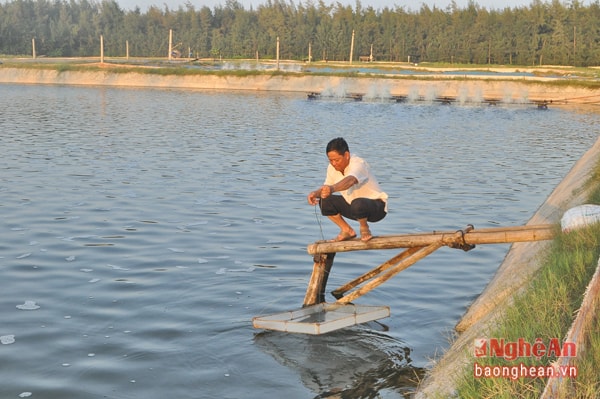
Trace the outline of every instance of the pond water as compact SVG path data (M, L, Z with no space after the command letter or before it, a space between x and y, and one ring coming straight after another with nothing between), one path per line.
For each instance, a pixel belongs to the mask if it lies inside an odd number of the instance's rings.
M492 276L508 249L507 245L481 246L467 253L444 247L355 302L391 306L391 318L317 337L253 330L252 316L300 308L313 265L305 247L316 240L336 236L336 228L306 203L306 194L322 183L327 163L324 147L332 137L344 136L353 152L367 159L390 199L388 217L371 227L375 235L462 228L469 223L478 228L521 225L527 221L582 154L594 143L599 116L552 108L542 111L530 106L472 106L378 102L308 101L303 94L1 85L0 207L2 214L0 253L0 398L237 398L254 397L323 398L335 395L356 398L407 398L426 368L446 347L454 325ZM399 251L368 251L337 254L328 289L334 288L392 257Z

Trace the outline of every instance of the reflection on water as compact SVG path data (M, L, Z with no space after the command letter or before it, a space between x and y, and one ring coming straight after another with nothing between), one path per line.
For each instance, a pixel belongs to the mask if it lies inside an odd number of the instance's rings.
M390 306L391 314L384 332L378 324L344 330L331 335L312 337L257 333L250 324L253 317L300 308L313 264L305 245L338 232L306 203L306 194L323 181L327 161L323 148L331 137L345 136L354 152L368 160L390 198L389 215L371 229L375 235L461 228L470 223L479 228L524 224L595 138L598 117L551 108L543 112L527 106L496 107L337 101L308 101L303 94L226 93L178 90L116 89L1 85L0 92L0 208L2 212L0 251L0 398L12 398L27 393L39 398L226 398L287 396L291 398L326 397L338 392L349 398L400 398L412 391L423 369L448 345L448 334L466 308L492 276L509 246L480 246L469 253L442 248L363 297L360 304ZM395 255L395 250L338 254L329 280L330 288L341 285Z
M387 397L385 391L408 398L414 387L425 372L422 368L412 366L411 361L410 348L405 344L377 331L377 323L369 323L370 330L357 327L320 336L266 332L255 335L255 344L282 365L294 371L300 378L303 384L316 394L315 398L341 397L346 398L376 398Z

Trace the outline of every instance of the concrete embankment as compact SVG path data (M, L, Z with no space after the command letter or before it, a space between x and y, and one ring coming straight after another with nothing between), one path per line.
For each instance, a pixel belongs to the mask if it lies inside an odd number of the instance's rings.
M272 74L242 76L201 74L195 75L164 75L132 71L118 72L102 69L86 71L60 71L55 69L17 68L7 66L0 68L0 83L66 85L167 88L175 89L239 90L305 92L321 92L330 90L334 93L372 93L376 96L386 95L403 96L420 96L425 98L448 97L459 98L474 101L491 98L507 102L548 101L573 104L589 102L591 97L595 101L600 100L600 91L576 87L554 86L543 83L549 79L539 78L523 78L503 79L451 77L440 78L435 75L427 79L409 78L346 77L303 74Z

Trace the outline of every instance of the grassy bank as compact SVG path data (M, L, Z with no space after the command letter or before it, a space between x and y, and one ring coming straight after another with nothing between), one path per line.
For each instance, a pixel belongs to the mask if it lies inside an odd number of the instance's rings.
M490 333L489 338L502 338L507 342L517 342L520 338L529 343L535 343L540 338L548 349L550 340L557 338L562 342L568 331L581 304L585 290L597 266L600 255L600 224L566 234L558 233L540 269L525 292L517 297L512 305L507 309L503 318ZM522 365L539 367L551 365L557 358L553 350L543 356L520 357L510 360L500 357L473 358L473 362L467 367L456 391L459 398L539 398L548 380L547 378L475 378L475 365L490 366L489 370L496 366L512 368ZM572 363L576 368L577 377L569 379L568 390L562 398L597 398L600 391L600 375L597 368L600 363L600 318L597 313L590 329L585 332L584 347L577 347L577 354ZM597 165L594 174L587 183L592 189L588 203L600 204L600 165Z

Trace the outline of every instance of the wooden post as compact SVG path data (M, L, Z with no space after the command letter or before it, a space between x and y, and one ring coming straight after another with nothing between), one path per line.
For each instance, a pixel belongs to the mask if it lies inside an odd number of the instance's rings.
M129 44L127 39L126 44L126 59L129 60Z
M573 64L575 64L576 46L576 26L574 26L573 29Z
M103 35L101 35L100 38L100 63L104 63L104 56L103 39Z
M280 44L279 37L277 37L276 55L276 65L278 71L279 69L279 59Z
M313 271L308 286L305 297L303 306L308 306L320 303L325 302L325 291L328 277L332 267L335 253L330 253L326 254L321 254L314 257Z
M36 53L35 42L35 38L32 38L32 58L35 59L36 59Z
M350 56L349 63L352 64L353 58L354 41L355 33L353 29L352 33L351 46L350 52Z
M169 34L168 59L170 62L172 59L172 29L170 29Z

